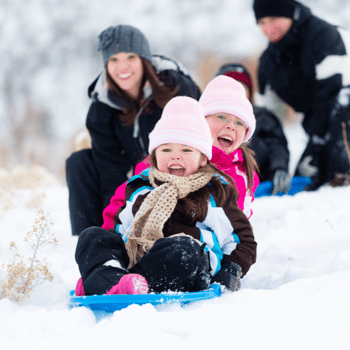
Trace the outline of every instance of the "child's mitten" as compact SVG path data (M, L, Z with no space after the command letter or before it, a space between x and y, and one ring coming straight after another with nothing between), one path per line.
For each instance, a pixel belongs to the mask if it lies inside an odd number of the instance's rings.
M240 266L238 264L231 262L224 262L221 268L216 275L212 277L211 283L218 283L223 286L229 291L233 292L234 291L238 291L240 288L240 278L242 274L242 270Z

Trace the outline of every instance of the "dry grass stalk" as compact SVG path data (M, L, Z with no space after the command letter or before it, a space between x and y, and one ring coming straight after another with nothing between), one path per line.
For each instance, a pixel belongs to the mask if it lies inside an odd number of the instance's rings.
M89 133L87 129L85 128L79 132L75 137L73 141L74 142L73 146L73 150L76 151L82 150L84 149L88 149L92 147L91 142L91 138Z
M42 205L44 198L45 200L46 194L45 192L41 192L37 190L32 190L31 197L25 205L25 208L30 210L31 209L38 210Z
M18 194L11 184L4 182L0 182L0 212L2 215L8 210L15 207L14 206L13 198L17 196Z
M42 203L46 195L42 190L42 188L56 186L60 185L57 179L43 167L37 165L31 166L19 165L9 171L0 168L0 213L4 214L8 210L15 207L14 206L13 198L19 195L19 190L27 189L31 190L31 195L28 201L24 206L28 209L38 210L42 205Z
M336 173L334 179L330 182L331 187L346 186L350 185L350 174L348 173L343 174L337 173ZM343 121L341 122L342 128L342 132L343 140L345 148L349 161L349 166L350 164L350 149L349 144L347 139L346 126L345 122Z
M37 257L38 250L44 246L50 244L58 245L58 242L51 230L53 223L49 214L44 214L43 210L39 210L34 223L32 231L28 232L24 239L29 245L32 251L31 257L27 258L17 252L18 250L15 243L11 242L10 247L13 257L7 264L3 264L2 267L6 272L6 277L0 288L0 299L7 298L18 303L22 302L25 298L29 298L30 294L35 287L47 280L51 282L53 280L53 276L50 272L45 258L41 260Z
M36 189L46 187L58 186L59 184L58 180L49 172L44 167L37 165L27 166L23 165L19 165L12 169L11 174L12 177L17 189Z
M348 143L346 129L346 125L344 121L341 122L342 126L342 134L344 143L348 158L349 158L349 165L350 163L350 148Z

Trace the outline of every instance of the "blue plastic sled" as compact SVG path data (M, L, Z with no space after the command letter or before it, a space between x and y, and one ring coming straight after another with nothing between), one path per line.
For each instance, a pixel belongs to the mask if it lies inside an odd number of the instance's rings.
M305 177L298 177L296 176L292 178L291 182L291 186L289 190L288 195L293 195L306 189L307 185L308 187L312 182L311 178ZM255 197L256 198L264 196L268 196L272 195L273 186L272 182L268 181L267 181L260 183L256 190L254 195ZM277 196L281 196L285 194L282 193L278 193Z
M105 295L83 296L75 296L74 291L70 291L69 308L78 307L86 307L92 310L98 318L105 316L114 312L125 308L133 304L142 305L147 304L151 304L155 306L160 306L166 304L170 304L177 303L183 306L193 302L211 299L221 295L221 289L219 284L213 284L208 290L196 292L188 292L152 294L128 295Z

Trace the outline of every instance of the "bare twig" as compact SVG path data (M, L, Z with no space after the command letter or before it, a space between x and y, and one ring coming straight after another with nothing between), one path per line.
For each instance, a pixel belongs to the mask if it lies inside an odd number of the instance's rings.
M350 173L348 172L343 174L337 173L335 175L333 180L329 182L332 187L345 186L346 186L350 185ZM349 161L349 166L350 164L350 149L349 144L347 138L346 128L346 124L343 120L341 123L343 140L345 148Z
M330 228L334 231L332 232L336 232L334 228L333 227L333 226L329 221L328 219L324 220L329 224Z
M349 165L350 163L350 148L348 143L346 129L346 125L344 121L341 122L342 126L342 131L343 139L344 143L348 158L349 158Z

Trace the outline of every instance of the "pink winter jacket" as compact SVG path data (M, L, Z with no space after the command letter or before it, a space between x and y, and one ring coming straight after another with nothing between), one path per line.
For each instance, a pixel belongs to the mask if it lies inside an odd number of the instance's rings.
M251 204L254 199L254 193L259 183L258 175L254 172L254 181L253 188L251 192L248 189L248 181L245 169L243 157L241 149L238 149L228 155L220 149L213 146L211 163L215 165L218 169L231 176L235 181L239 195L237 205L249 219L252 215ZM115 215L120 207L124 205L125 191L127 182L125 182L118 187L108 206L103 210L103 223L102 228L107 229L107 230L114 227L113 220ZM139 174L150 165L147 157L143 162L137 164L135 171L135 175Z
M213 145L211 163L215 165L218 169L230 176L235 180L236 185L239 195L237 203L239 207L247 217L248 219L252 216L251 204L254 199L254 193L256 189L259 184L259 178L256 172L254 172L253 185L252 191L249 191L248 186L248 179L245 170L244 160L241 148L239 148L231 153L227 154L218 148Z

